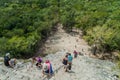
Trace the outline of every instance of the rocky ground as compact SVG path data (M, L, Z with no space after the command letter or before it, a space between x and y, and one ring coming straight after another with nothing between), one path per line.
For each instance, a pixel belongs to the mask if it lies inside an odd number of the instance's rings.
M43 78L42 71L42 70L35 67L36 66L31 67L31 62L29 61L26 62L22 61L18 61L17 68L12 69L12 68L5 67L3 64L3 62L0 63L0 80L118 80L116 71L114 70L115 64L111 62L106 60L102 60L91 58L86 55L82 56L80 54L77 58L73 59L73 61L72 70L69 72L65 72L63 67L62 60L63 56L65 55L67 51L62 50L62 51L57 52L56 54L52 54L48 55L45 57L44 56L44 60L47 59L49 59L51 62L52 63L55 75L50 78L47 78L45 75Z
M77 35L75 33L69 34L64 31L61 27L59 27L57 32L47 40L44 46L46 53L56 53L54 54L48 54L47 56L43 57L44 60L49 59L51 62L53 67L54 73L54 74L51 78L47 78L47 77L42 75L42 70L37 68L35 65L32 68L31 65L31 59L25 60L17 60L17 66L13 69L14 68L9 68L3 65L3 58L0 59L0 80L119 80L117 76L118 75L118 71L113 68L117 65L116 64L111 62L108 60L101 60L90 57L91 53L90 50L90 46L88 46L86 42L82 39L80 35L82 35L81 32L78 32ZM68 52L72 53L74 49L82 53L84 55L79 55L77 58L73 59L73 61L72 70L68 72L65 72L63 67L62 60L66 53L67 52Z
M48 53L46 54L52 53L56 53L58 51L63 50L63 49L68 51L72 53L74 50L80 51L78 52L84 51L84 54L88 54L91 53L87 50L90 49L90 45L89 47L86 42L85 42L83 38L82 40L82 33L79 29L79 31L75 29L74 28L73 32L69 33L66 33L62 28L62 26L63 25L59 24L58 31L54 34L48 38L43 47L44 53ZM40 54L41 52L41 50L37 52Z

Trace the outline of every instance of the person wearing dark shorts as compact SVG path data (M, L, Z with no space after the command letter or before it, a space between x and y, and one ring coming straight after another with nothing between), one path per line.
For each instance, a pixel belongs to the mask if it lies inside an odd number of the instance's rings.
M65 72L67 72L67 68L68 60L68 55L66 55L64 59L63 57L63 61Z

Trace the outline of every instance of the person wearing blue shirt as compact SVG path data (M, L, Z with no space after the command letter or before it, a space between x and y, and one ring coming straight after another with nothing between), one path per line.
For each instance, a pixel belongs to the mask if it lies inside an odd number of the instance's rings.
M71 54L69 52L68 57L68 63L72 63L73 58Z
M69 52L68 57L68 69L71 70L73 57L72 56Z

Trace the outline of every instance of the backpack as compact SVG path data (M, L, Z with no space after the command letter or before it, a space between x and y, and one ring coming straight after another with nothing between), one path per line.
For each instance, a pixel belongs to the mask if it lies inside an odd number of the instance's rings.
M5 56L4 59L4 64L7 66L9 66L9 62L10 58L7 56Z
M62 62L64 65L67 65L67 60L64 58Z
M53 74L52 64L50 64L50 74Z

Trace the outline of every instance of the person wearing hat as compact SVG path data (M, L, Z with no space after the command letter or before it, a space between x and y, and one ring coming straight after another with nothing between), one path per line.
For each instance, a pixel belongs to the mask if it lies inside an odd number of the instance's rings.
M10 53L6 53L6 55L4 57L4 62L5 66L11 66L9 65L10 57Z

